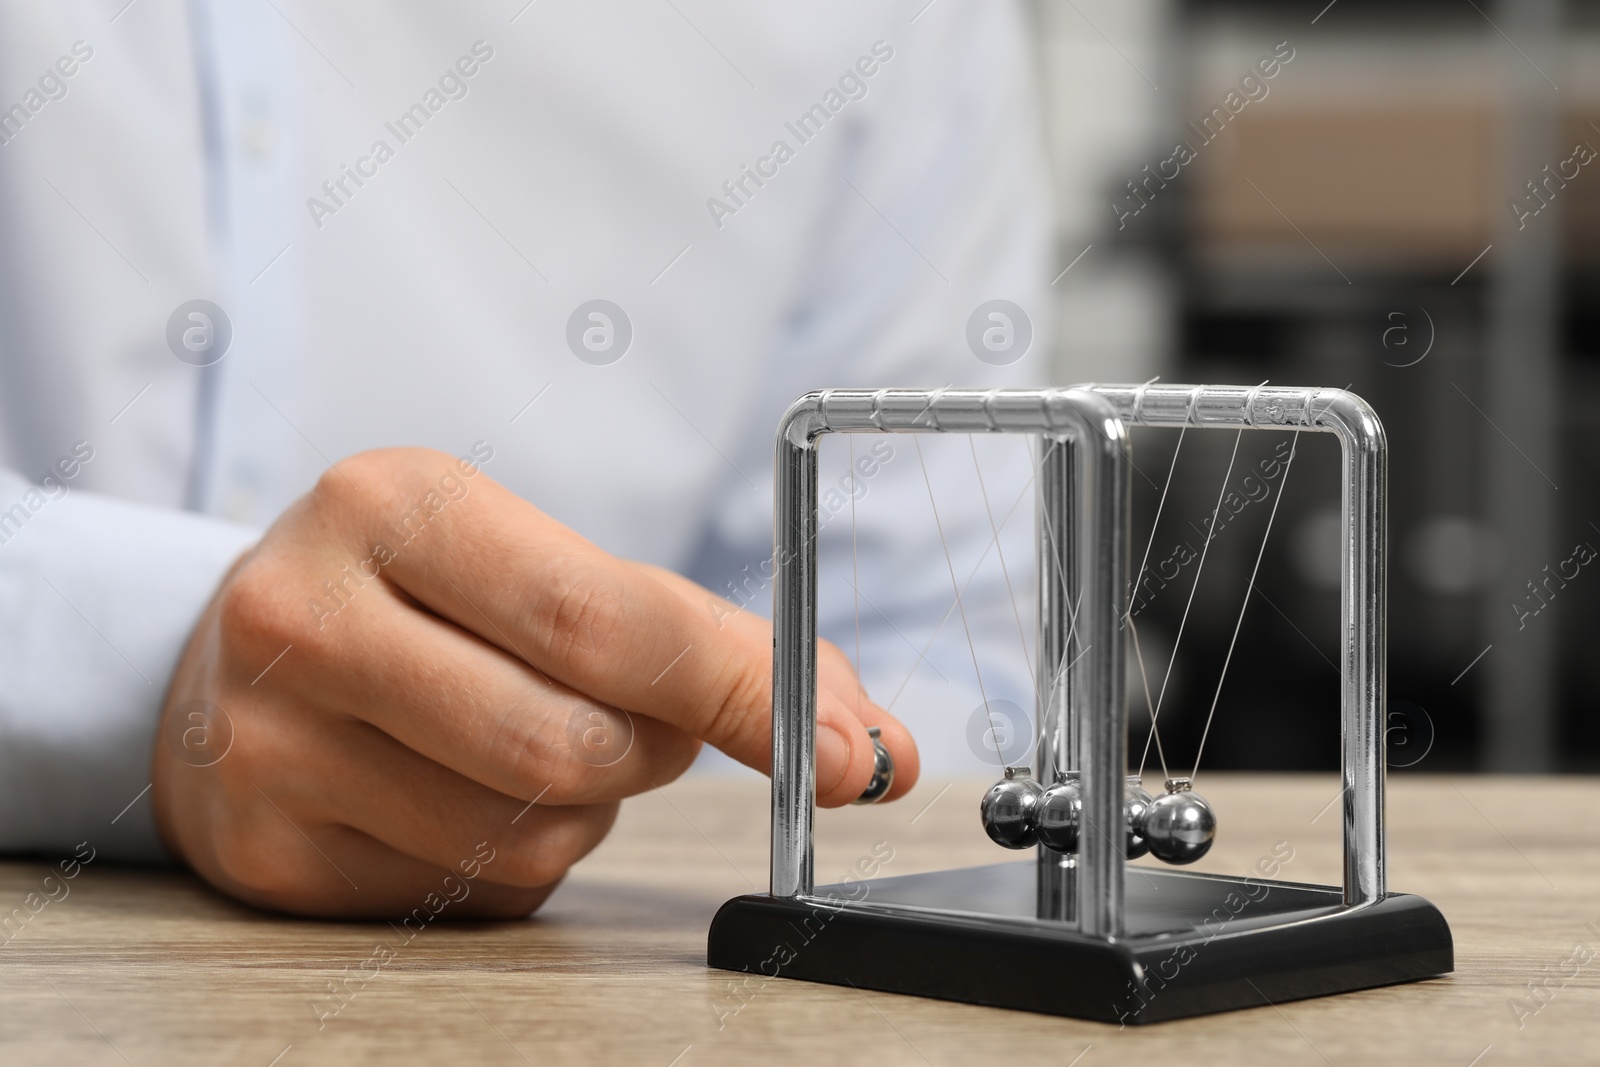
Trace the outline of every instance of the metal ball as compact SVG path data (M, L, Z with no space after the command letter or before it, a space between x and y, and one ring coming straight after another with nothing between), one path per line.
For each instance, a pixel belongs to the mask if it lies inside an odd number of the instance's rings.
M1126 858L1135 860L1151 850L1144 833L1144 823L1149 809L1154 800L1151 794L1143 788L1139 776L1127 776L1125 795L1125 808L1127 823Z
M1061 853L1076 852L1081 821L1082 801L1081 788L1076 780L1068 779L1044 789L1034 810L1033 821L1039 843L1053 851Z
M1040 785L1029 777L1027 769L1006 768L1006 779L995 784L984 796L979 807L984 827L990 838L1001 846L1012 849L1025 849L1035 844L1037 835L1033 819L1036 808L1043 790Z
M1211 846L1216 830L1216 818L1208 802L1191 789L1187 779L1174 779L1167 782L1168 792L1152 801L1144 820L1144 834L1151 854L1163 862L1180 865L1195 862L1206 854Z
M892 787L895 774L894 762L889 751L880 738L881 730L877 727L869 727L867 731L872 740L875 760L873 775L865 790L853 803L858 804L873 804L884 798Z

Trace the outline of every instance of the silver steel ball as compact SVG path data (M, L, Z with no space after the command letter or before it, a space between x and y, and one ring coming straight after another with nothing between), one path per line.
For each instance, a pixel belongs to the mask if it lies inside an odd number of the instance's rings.
M1208 802L1189 788L1185 778L1168 781L1168 792L1152 801L1144 820L1144 834L1151 854L1163 862L1180 865L1195 862L1205 855L1211 846L1216 830L1216 818Z
M990 838L1001 846L1012 849L1025 849L1035 844L1037 836L1033 819L1038 802L1043 791L1040 785L1029 777L1025 768L1019 773L1012 768L1007 768L1005 779L995 784L984 796L979 807L984 827Z
M1077 850L1081 820L1082 796L1079 782L1069 779L1052 785L1042 791L1034 812L1033 821L1039 843L1054 852L1071 853Z
M892 787L895 774L895 767L891 754L881 740L879 727L869 727L867 731L872 741L875 761L873 775L865 790L853 803L858 804L873 804L884 798Z
M1125 793L1125 809L1127 824L1126 855L1127 859L1137 859L1151 850L1144 833L1144 823L1150 806L1154 800L1151 794L1143 788L1139 776L1128 776Z

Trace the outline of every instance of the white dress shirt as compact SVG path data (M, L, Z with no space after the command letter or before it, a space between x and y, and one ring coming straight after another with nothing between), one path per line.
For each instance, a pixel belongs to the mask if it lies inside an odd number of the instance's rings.
M1018 13L1008 4L975 1L753 5L704 2L231 3L220 0L0 0L0 158L0 605L0 849L56 851L88 838L106 856L161 857L146 789L159 705L186 638L228 564L333 461L373 446L492 447L485 472L611 552L669 566L764 614L770 611L772 432L785 405L807 389L832 386L1044 384L1051 229ZM1031 707L1022 621L1031 613L1029 453L1019 439L981 440L982 485L966 438L924 439L889 438L893 457L849 496L824 497L822 629L855 659L859 581L860 662L870 691L912 726L931 768L977 770L967 725L982 695ZM968 316L989 299L1011 300L1033 318L1033 347L1010 367L982 363L967 346ZM225 356L205 368L177 358L167 336L174 309L199 298L222 307L233 334ZM569 318L593 299L620 306L633 336L616 362L580 359L568 344ZM834 487L881 439L826 442L821 484ZM1021 499L1002 536L1003 574L990 525ZM951 592L984 559L957 612Z

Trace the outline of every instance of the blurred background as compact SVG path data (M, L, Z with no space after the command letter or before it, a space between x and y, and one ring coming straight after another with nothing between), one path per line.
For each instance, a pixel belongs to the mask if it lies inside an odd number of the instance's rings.
M1390 765L1426 770L1573 771L1600 769L1599 664L1600 569L1584 565L1600 542L1595 432L1600 384L1600 159L1600 5L1545 0L1295 0L1077 0L1030 4L1059 217L1056 363L1061 381L1118 379L1349 386L1375 404L1390 437ZM1338 449L1320 435L1307 435L1286 486L1205 759L1207 767L1326 768L1336 765L1338 654ZM1266 500L1241 511L1212 542L1161 718L1168 749L1193 751L1272 506ZM1152 567L1197 532L1216 506L1234 435L1208 432L1185 439L1150 555ZM1177 434L1136 431L1136 557L1144 551ZM1142 643L1155 685L1183 618L1193 567L1138 610ZM1273 453L1271 434L1246 435L1231 485ZM1143 700L1135 688L1135 752Z
M1293 0L930 0L801 8L695 4L230 5L217 0L83 0L63 7L0 5L0 70L31 71L75 36L104 41L95 72L0 158L0 361L8 369L4 467L42 470L68 424L107 428L83 488L262 526L337 457L399 441L460 451L495 430L496 478L614 553L676 567L755 613L769 610L771 428L792 396L817 387L1148 380L1349 387L1374 404L1390 435L1390 766L1405 771L1600 771L1600 668L1588 645L1600 628L1600 525L1590 397L1600 384L1600 3L1550 0ZM1136 431L1134 548L1148 568L1134 605L1145 675L1130 686L1136 754L1156 705L1173 771L1189 769L1214 705L1206 768L1333 769L1339 754L1339 457L1327 436ZM1032 703L1026 506L989 553L990 527L1026 494L1023 444L927 438L871 486L848 480L846 442L824 447L823 485L860 488L822 536L821 629L861 664L870 689L917 729L931 768L993 768L993 705L1005 702L1022 763ZM705 196L815 100L869 41L905 41L887 78L728 229ZM480 33L504 50L470 97L332 223L305 196L339 170ZM233 354L203 373L177 355L164 328L196 294L213 294L232 319ZM570 322L600 293L637 326L607 364L578 355ZM997 301L1033 320L1006 360L979 352L972 326ZM126 694L121 660L83 675ZM608 103L595 121L568 94L576 83ZM947 599L959 571L976 577L958 613ZM640 165L640 143L673 165ZM174 645L193 616L174 610Z

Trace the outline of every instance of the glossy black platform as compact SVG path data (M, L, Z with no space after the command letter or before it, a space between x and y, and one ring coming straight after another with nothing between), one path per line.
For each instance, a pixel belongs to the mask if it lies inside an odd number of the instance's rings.
M1366 907L1344 910L1339 889L1130 866L1126 883L1126 937L1113 942L1083 937L1066 924L1036 919L1035 864L1029 861L818 887L815 896L785 901L758 893L729 900L715 915L708 938L708 965L773 978L793 978L1119 1023L1138 1024L1288 1001L1437 976L1453 970L1453 941L1447 924L1435 906L1418 896L1397 893Z

